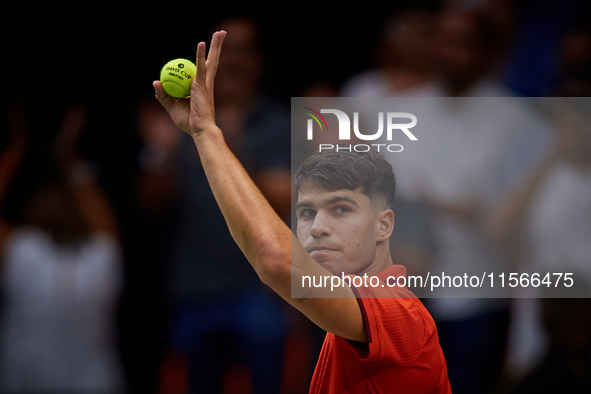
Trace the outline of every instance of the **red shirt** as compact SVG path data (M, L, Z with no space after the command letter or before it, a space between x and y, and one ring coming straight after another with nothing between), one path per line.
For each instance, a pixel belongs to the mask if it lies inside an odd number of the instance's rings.
M347 393L410 393L414 394L429 393L451 393L445 358L440 346L435 322L423 304L405 287L388 287L385 282L389 276L406 276L406 268L400 265L393 265L378 274L381 282L379 286L354 288L363 316L368 339L368 344L348 340L328 332L311 382L310 393L324 393L328 394Z

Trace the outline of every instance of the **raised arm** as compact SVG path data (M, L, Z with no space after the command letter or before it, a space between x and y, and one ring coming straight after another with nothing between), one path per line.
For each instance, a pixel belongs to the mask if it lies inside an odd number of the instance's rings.
M192 85L190 98L176 100L166 94L159 81L153 82L157 98L180 128L192 136L212 191L222 212L233 237L262 281L323 329L349 339L366 342L367 338L360 309L351 289L347 287L337 289L339 298L314 298L314 293L305 299L291 299L291 282L292 274L297 277L301 275L332 275L311 258L262 195L237 159L226 145L222 132L215 123L215 116L213 90L214 80L225 32L214 33L206 60L206 47L204 41L197 45L197 74Z
M27 147L27 135L24 114L24 109L22 103L9 107L7 115L10 139L8 145L4 150L0 151L0 205L2 203L10 185L24 157ZM13 225L10 224L0 215L0 256L2 253L3 245L13 229Z
M78 140L87 118L87 108L80 106L75 106L67 109L63 119L56 147L57 158L62 171L67 179L71 188L73 196L82 216L91 233L102 233L118 237L118 228L113 211L102 191L96 183L93 169L80 155L77 149Z

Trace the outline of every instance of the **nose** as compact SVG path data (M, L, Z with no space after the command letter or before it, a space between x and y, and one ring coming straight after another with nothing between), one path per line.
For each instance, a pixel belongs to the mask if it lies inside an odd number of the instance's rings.
M329 228L328 218L322 212L318 212L315 217L311 228L310 233L313 237L317 238L331 235L330 226Z

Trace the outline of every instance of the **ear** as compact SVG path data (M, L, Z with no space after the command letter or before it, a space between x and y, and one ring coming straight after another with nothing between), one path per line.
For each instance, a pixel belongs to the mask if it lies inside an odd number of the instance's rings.
M388 240L390 237L394 228L394 214L392 210L388 209L383 211L378 214L378 226L377 237L376 242L382 242Z

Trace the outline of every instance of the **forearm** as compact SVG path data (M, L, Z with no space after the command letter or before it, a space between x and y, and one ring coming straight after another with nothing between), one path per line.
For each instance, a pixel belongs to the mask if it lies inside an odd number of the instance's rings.
M198 134L193 137L196 146L211 189L235 241L243 252L261 279L268 284L278 280L280 275L285 281L285 273L289 273L291 254L291 232L263 196L238 160L226 145L221 131L217 128L211 128Z
M541 161L539 165L522 181L492 213L488 222L487 230L493 239L502 241L506 239L520 224L524 215L550 170L554 166L556 158L553 156L549 156Z
M437 202L432 203L432 204L436 210L446 215L451 216L458 219L468 221L474 220L477 216L479 208L478 203L474 202L463 202L455 203Z
M9 126L11 137L7 148L0 152L0 203L2 202L7 190L13 179L26 153L28 143L27 138L22 111L22 107L9 112Z
M156 97L171 116L178 127L192 135L211 189L233 237L263 282L321 327L345 338L360 341L367 341L362 315L353 291L348 287L340 287L331 295L338 298L312 298L321 294L309 294L304 298L295 299L291 297L291 275L314 275L328 277L331 273L314 261L296 239L263 196L237 159L228 148L221 132L216 125L213 95L213 85L225 32L220 31L213 34L210 48L207 57L205 42L198 43L196 60L197 72L192 84L190 98L176 100L166 93L160 81L153 82Z
M98 185L96 184L94 170L86 162L79 158L66 161L70 164L63 164L63 170L67 178L72 195L83 219L91 233L100 233L109 234L118 237L118 228L114 214L106 198Z
M320 327L337 335L358 341L367 342L367 338L360 309L352 291L349 287L340 287L328 296L336 298L316 298L328 294L321 289L317 292L312 290L305 298L296 299L291 297L291 287L292 275L297 278L305 275L326 276L331 274L313 260L295 238L291 231L279 217L257 188L242 166L225 144L221 131L217 128L205 131L194 138L202 164L212 191L224 216L233 237L261 279L266 284Z

